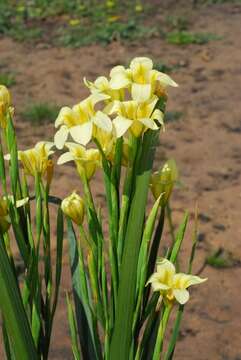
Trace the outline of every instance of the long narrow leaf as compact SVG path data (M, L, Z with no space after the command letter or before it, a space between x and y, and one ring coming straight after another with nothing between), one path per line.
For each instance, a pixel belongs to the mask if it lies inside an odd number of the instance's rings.
M158 133L150 131L144 135L142 149L139 160L140 159L136 174L136 181L134 191L128 222L125 240L123 258L121 266L121 272L120 283L118 293L118 298L116 319L114 329L110 350L110 358L117 360L129 360L129 352L131 347L132 337L132 325L135 302L136 286L137 268L139 251L141 240L143 223L144 219L149 183L155 150L155 144L157 139Z
M18 358L20 353L22 359L28 359L37 360L37 355L27 317L22 302L20 293L7 256L3 243L3 239L1 235L0 240L0 285L1 289L0 304L0 308L3 314L8 335L11 337L11 343L13 347L16 359Z

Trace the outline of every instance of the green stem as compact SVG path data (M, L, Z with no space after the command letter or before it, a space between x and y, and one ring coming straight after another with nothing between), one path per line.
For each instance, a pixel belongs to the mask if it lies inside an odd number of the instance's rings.
M153 360L158 360L160 359L160 355L162 351L163 344L166 327L168 322L172 307L171 305L167 305L164 311L162 319L161 319L158 331L156 342L154 350Z

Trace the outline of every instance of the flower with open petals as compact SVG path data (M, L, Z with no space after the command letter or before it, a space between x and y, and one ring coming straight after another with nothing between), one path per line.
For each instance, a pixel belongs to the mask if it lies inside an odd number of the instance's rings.
M96 170L100 165L100 155L99 150L95 149L85 149L85 147L81 145L74 143L67 142L65 145L67 147L69 151L62 154L59 158L57 164L59 164L60 165L70 161L74 161L76 164L78 172L81 177L85 175L87 179L90 179L94 174Z
M110 118L103 112L99 110L97 112L95 109L95 105L101 101L105 100L109 98L109 96L100 93L96 93L91 95L87 98L71 108L65 107L61 109L55 123L55 127L61 127L56 133L54 139L55 144L58 149L62 149L64 145L67 140L69 134L71 135L74 141L85 146L91 139L94 131L96 127L108 132L112 132L112 123Z
M133 100L142 102L148 100L155 94L157 89L159 94L161 87L164 91L169 85L174 87L178 86L171 78L171 77L166 74L153 69L153 64L152 60L146 57L137 57L132 60L130 64L130 68L126 69L122 66L117 66L112 69L110 73L111 80L110 81L110 85L112 89L116 89L129 88Z
M54 152L55 151L51 150L54 145L52 142L47 142L41 141L36 144L34 148L23 151L18 151L18 157L22 164L24 169L24 172L28 175L30 175L35 176L37 173L41 176L45 175L49 165L49 158ZM6 161L11 159L10 154L9 154L5 156Z
M141 136L146 129L158 130L163 123L163 113L158 109L154 109L158 99L155 95L148 101L140 103L133 100L121 102L116 102L112 108L111 113L117 113L117 117L113 120L113 124L116 134L117 138L118 138L125 134L129 130L136 137Z
M115 100L122 100L124 97L124 89L113 89L111 88L109 80L104 76L100 76L93 82L90 81L85 78L84 77L84 82L87 87L88 87L92 94L103 94L107 96L105 100L108 104L109 103Z
M189 293L187 289L192 285L200 284L206 281L207 279L203 279L197 276L187 274L183 273L176 273L175 267L170 261L166 259L161 259L157 264L157 271L150 278L147 283L151 285L154 292L156 291L160 292L160 297L159 301L163 299L166 303L172 303L176 301L181 304L185 304L189 299Z

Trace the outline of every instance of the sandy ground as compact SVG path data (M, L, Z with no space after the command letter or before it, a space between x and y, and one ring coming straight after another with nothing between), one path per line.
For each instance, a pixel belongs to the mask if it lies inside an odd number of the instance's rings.
M34 47L16 43L6 38L0 38L0 66L5 70L16 72L17 84L12 88L14 102L16 106L16 124L21 148L32 146L36 141L44 139L50 140L54 132L53 124L34 128L20 118L19 114L25 103L32 100L53 102L62 106L74 104L88 93L81 82L84 76L91 80L101 74L107 74L113 65L125 63L134 56L148 56L168 64L181 64L180 68L172 73L172 77L179 83L180 87L169 92L168 111L182 111L183 115L180 120L168 124L166 133L162 134L156 158L156 167L161 166L163 157L174 157L177 162L184 187L176 190L172 203L175 224L180 222L184 212L187 208L192 214L197 200L201 215L198 252L194 270L198 271L208 253L221 246L232 253L237 259L241 259L241 229L240 224L241 202L241 105L240 101L241 85L241 49L240 45L241 29L241 6L228 4L203 7L197 11L187 6L176 8L174 1L171 8L173 12L189 13L193 25L191 30L212 32L221 36L221 40L213 41L206 45L191 45L180 47L168 44L163 40L155 38L131 45L115 42L107 47L93 46L77 49L52 48L41 43ZM239 266L221 270L207 266L201 275L209 278L207 283L193 290L191 299L186 308L180 339L176 351L176 360L241 360L241 309L240 304L241 270ZM72 359L68 336L64 290L70 288L68 268L68 258L66 250L62 289L55 324L50 359ZM62 167L57 170L58 175L53 187L53 193L61 197L67 195L70 189L77 189L81 186L72 168ZM191 227L189 227L182 256L184 271L190 245ZM100 180L98 175L94 185L100 195ZM155 21L161 21L167 10L156 15Z

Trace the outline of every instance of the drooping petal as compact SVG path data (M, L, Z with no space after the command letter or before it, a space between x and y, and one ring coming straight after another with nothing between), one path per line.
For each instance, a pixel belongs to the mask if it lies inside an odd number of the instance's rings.
M95 125L99 128L107 132L111 132L112 130L112 123L111 119L107 115L100 111L97 111L97 112L93 118L92 119Z
M157 77L157 80L165 87L167 86L178 87L178 85L171 77L164 73L160 72L159 73Z
M74 156L69 152L67 152L63 154L58 158L57 164L60 165L61 165L67 162L72 161L74 160Z
M61 127L55 134L54 139L54 143L58 150L59 149L63 149L65 143L68 137L68 132L69 132L67 127L65 126L61 126Z
M138 120L146 127L153 130L158 130L159 128L156 124L154 120L152 120L149 118L142 118Z
M151 117L152 119L157 120L159 124L163 126L164 124L164 115L162 111L158 109L155 109Z
M91 121L89 121L85 123L84 124L75 126L70 129L70 133L73 139L78 143L83 145L87 145L91 139L92 135L93 125Z
M113 125L116 133L116 137L118 138L125 134L128 129L129 129L132 124L132 121L126 118L121 116L117 116L113 121Z
M151 96L151 85L149 84L141 84L133 83L131 89L131 93L133 100L140 102L143 102L149 100Z
M187 274L183 273L177 273L179 274L175 274L173 281L174 285L174 287L181 289L185 289L192 285L193 285L199 284L204 282L208 279L205 278L203 279L197 276Z
M174 289L173 292L173 294L177 301L181 304L185 304L189 299L189 292L185 289L179 290L181 289Z

